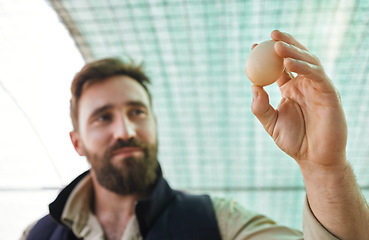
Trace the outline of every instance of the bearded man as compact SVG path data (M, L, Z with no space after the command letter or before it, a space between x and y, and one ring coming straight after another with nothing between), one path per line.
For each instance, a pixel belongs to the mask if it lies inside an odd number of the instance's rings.
M91 166L90 170L84 173L63 189L54 202L50 204L50 213L27 229L22 238L31 240L104 239L114 240L139 239L245 239L253 240L284 239L366 239L369 227L369 211L365 200L361 195L352 170L346 158L347 127L339 96L332 83L326 75L318 59L289 34L274 31L271 36L276 42L274 49L279 56L284 58L285 71L277 81L283 98L277 110L269 105L267 93L260 87L252 86L253 98L252 111L281 149L296 160L304 177L307 195L304 211L303 233L278 225L268 218L243 208L236 203L228 200L188 194L171 189L163 177L157 157L157 126L148 89L149 79L139 66L124 63L116 59L104 59L87 64L76 76L72 83L71 116L74 129L69 135L78 154L87 158ZM290 72L297 72L296 78Z

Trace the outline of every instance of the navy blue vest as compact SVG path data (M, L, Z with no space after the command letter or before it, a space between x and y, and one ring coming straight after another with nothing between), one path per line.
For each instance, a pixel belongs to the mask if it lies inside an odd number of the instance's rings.
M163 177L162 178L161 170L158 180L150 198L138 201L135 210L141 233L144 239L151 240L170 240L168 239L183 240L209 239L216 240L221 239L213 207L211 199L206 195L191 195L171 189ZM88 174L88 171L81 175L65 188L61 192L56 199L49 207L50 213L39 221L30 232L28 240L74 240L78 239L67 227L63 225L60 219L67 200L70 194L79 181Z

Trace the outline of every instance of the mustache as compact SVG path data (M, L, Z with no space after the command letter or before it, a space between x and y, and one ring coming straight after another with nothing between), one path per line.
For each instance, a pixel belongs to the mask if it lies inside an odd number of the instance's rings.
M127 147L137 147L145 151L146 153L147 146L146 144L139 140L135 138L131 138L127 140L118 139L116 143L108 149L108 151L111 155L114 151Z

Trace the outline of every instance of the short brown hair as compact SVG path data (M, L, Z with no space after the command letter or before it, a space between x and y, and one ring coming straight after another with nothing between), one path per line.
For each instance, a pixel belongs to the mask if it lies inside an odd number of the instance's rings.
M149 97L150 103L151 105L151 95L148 89L147 85L150 84L150 79L146 75L143 70L143 64L137 65L132 61L128 63L123 63L120 59L114 58L106 58L104 59L98 60L87 64L76 74L73 80L71 87L71 92L72 96L70 102L70 114L74 130L78 132L78 104L85 86L89 86L97 82L101 82L110 77L120 75L128 76L132 78L142 85Z

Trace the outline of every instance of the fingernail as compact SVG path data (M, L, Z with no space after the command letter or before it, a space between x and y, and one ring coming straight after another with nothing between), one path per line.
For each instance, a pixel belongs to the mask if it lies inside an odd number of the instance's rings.
M290 58L285 58L285 61L297 62L299 60L294 59L289 57Z
M285 47L290 47L290 45L285 42L281 41L278 41L278 43Z

